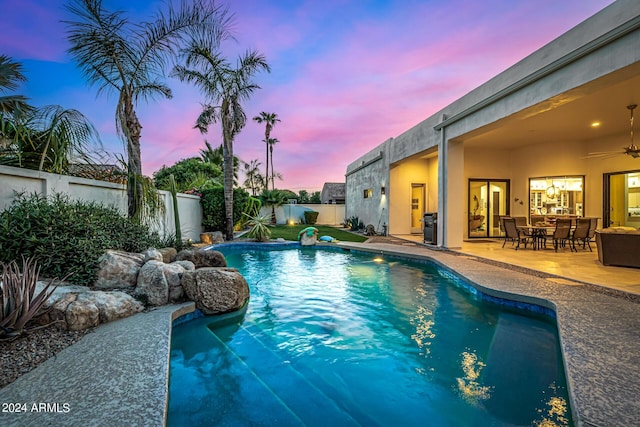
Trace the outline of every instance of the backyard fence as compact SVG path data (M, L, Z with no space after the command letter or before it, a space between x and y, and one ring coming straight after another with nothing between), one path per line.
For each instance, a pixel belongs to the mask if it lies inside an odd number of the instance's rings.
M314 211L319 213L316 223L323 225L339 225L344 222L345 214L345 204L287 204L275 208L276 218L277 224L295 223L296 224L304 222L304 211ZM270 216L272 211L271 206L266 206L261 209L261 215L265 215Z
M14 167L0 166L0 212L9 207L14 200L17 193L31 194L35 193L45 197L55 194L67 194L70 199L100 203L106 206L114 206L125 215L127 211L127 194L125 185L71 176L61 175ZM178 209L182 238L199 241L202 230L202 210L199 196L177 193ZM166 208L165 214L152 225L152 229L162 236L168 236L175 235L174 208L169 191L158 191Z

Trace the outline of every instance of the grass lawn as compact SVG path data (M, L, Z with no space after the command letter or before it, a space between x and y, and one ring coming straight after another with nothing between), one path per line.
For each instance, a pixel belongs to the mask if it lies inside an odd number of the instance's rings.
M312 226L318 229L318 237L326 235L334 238L340 241L360 242L364 242L368 237L350 232L345 230L329 226L317 225ZM271 239L283 238L284 240L297 241L299 232L309 226L303 224L301 225L278 225L270 228L271 232Z

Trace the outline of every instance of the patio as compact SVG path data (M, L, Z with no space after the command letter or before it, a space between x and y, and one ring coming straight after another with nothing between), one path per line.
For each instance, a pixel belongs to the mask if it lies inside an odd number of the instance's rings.
M640 302L640 269L631 268L604 266L599 262L595 241L591 245L593 252L578 247L578 252L572 252L567 248L556 252L552 249L535 251L530 249L521 249L516 251L509 241L504 247L502 247L503 239L471 239L463 242L462 248L454 251L463 254L507 264L543 273L558 280L566 279L574 281L621 291L637 295ZM422 244L422 235L413 234L411 235L396 235L397 238Z

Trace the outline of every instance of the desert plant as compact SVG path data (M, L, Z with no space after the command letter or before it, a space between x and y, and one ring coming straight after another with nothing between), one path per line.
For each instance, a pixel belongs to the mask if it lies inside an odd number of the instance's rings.
M249 231L247 234L247 236L261 242L269 240L271 233L270 226L271 218L268 216L255 215L248 220L247 224L249 227Z
M169 175L170 191L172 198L174 214L175 232L175 236L176 240L182 240L182 237L180 223L178 206L176 185L175 180L173 174Z
M39 277L40 268L33 258L26 259L22 257L22 272L15 260L8 263L1 263L2 273L0 284L0 340L11 339L23 334L28 323L42 314L43 305L55 290L58 285L53 285L54 279L50 280L36 295L36 287Z

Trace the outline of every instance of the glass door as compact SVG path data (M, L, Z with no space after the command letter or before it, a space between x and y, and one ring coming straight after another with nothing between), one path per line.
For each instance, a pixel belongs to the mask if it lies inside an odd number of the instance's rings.
M469 202L468 235L470 238L489 237L499 237L501 233L498 217L509 214L509 180L489 180L469 179Z
M638 228L640 227L640 171L625 171L627 172L611 173L605 174L604 185L604 195L603 228L620 226Z
M422 229L423 225L422 223L424 211L425 188L425 184L421 184L411 183L411 233L422 233Z

